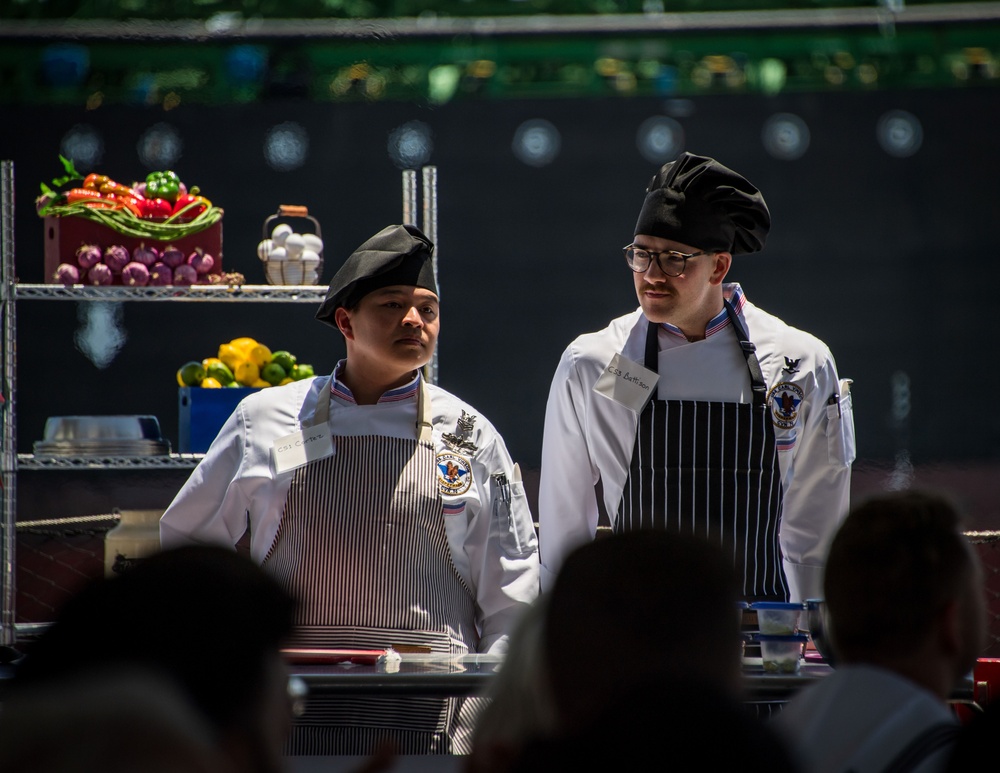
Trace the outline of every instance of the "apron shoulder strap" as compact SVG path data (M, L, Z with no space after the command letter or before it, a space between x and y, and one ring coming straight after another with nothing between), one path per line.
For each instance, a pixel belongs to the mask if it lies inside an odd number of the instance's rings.
M756 347L749 339L747 332L731 304L728 300L724 299L724 306L747 362L751 383L754 406L763 406L766 402L767 386L756 353ZM648 324L645 346L645 367L658 373L658 334L659 324L651 321Z
M763 406L766 402L767 386L756 353L756 347L749 339L748 335L733 306L728 299L724 299L724 306L728 317L732 325L746 360L751 380L751 384L754 406Z

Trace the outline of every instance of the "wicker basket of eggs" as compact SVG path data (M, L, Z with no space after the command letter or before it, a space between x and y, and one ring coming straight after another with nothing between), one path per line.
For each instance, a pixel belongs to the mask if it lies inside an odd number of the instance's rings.
M322 270L323 241L319 222L308 213L307 206L281 205L276 213L265 220L263 228L263 239L258 245L258 255L264 263L266 279L271 285L314 285L318 283ZM304 221L309 224L310 231L300 232L287 221Z

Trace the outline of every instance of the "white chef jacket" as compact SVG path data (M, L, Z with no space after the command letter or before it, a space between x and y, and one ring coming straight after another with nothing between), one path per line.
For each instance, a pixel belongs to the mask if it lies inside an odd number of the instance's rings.
M271 453L276 440L301 429L300 421L311 419L320 393L331 390L329 426L334 437L372 435L416 439L417 395L421 380L419 373L411 383L385 393L375 405L357 405L349 389L332 376L308 379L255 392L240 403L159 522L163 548L193 543L219 543L234 546L250 525L252 558L262 563L274 541L295 470L274 474ZM538 594L537 539L521 481L515 479L514 466L502 439L493 426L472 407L435 385L427 385L433 427L432 442L437 453L456 453L442 440L442 433L455 433L462 410L476 417L470 440L478 447L474 454L456 452L471 462L472 483L463 494L443 495L445 525L451 554L456 570L476 600L481 652L504 653L510 624ZM510 487L509 517L505 508L494 506L499 494L495 474L504 474Z
M855 458L852 404L848 380L840 381L832 354L823 342L752 305L737 283L722 287L753 343L769 393L768 402L774 417L773 395L783 392L787 384L803 393L792 420L786 415L775 431L783 490L783 512L779 538L791 600L822 597L822 572L829 543L849 506L850 465ZM648 322L640 309L612 321L604 330L580 336L565 349L553 378L546 408L539 499L539 525L542 589L550 588L565 557L577 546L594 538L600 514L594 486L601 481L604 508L614 524L630 465L639 414L592 389L616 352L638 364L643 364ZM658 398L753 402L747 363L724 309L708 324L704 340L689 342L678 329L664 323L659 329Z
M772 722L796 755L802 770L818 773L881 773L914 739L931 737L932 729L944 727L946 735L958 721L944 702L930 692L898 674L871 665L842 665L818 683L805 688L790 700ZM920 773L935 773L946 768L954 741L953 736L915 767L905 769Z

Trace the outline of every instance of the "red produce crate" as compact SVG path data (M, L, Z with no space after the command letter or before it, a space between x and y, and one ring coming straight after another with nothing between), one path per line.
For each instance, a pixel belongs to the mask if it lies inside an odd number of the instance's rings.
M152 239L141 239L123 235L100 223L81 217L69 216L65 217L45 216L44 221L44 270L46 283L55 283L53 276L58 265L63 262L76 265L75 256L77 249L83 244L95 244L103 250L114 245L122 245L131 252L143 242L159 250L171 244L187 256L198 247L215 258L215 265L209 274L222 274L222 224L221 220L201 232L171 241L164 241ZM113 284L121 284L121 276L115 276Z

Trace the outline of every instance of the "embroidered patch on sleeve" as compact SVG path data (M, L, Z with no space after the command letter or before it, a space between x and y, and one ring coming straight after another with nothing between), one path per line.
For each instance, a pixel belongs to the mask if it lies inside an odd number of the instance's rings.
M437 474L440 493L444 496L455 496L463 494L468 491L471 486L473 478L470 461L457 454L448 452L442 452L437 455L436 460Z
M800 406L804 396L801 388L790 382L781 382L772 388L768 395L768 400L771 410L772 419L775 426L785 429L789 429L795 426Z

